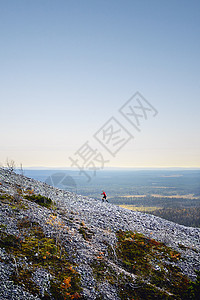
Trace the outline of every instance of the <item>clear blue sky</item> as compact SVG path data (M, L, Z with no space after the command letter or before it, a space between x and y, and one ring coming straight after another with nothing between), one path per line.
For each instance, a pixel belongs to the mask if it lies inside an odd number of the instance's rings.
M0 161L3 165L7 158L15 160L16 164L21 163L25 166L51 166L66 167L70 166L69 156L74 157L74 153L87 141L110 161L106 166L127 167L200 167L200 24L200 1L171 0L167 1L155 0L127 0L123 1L115 0L84 0L69 1L36 0L32 1L22 0L0 0L0 35L1 39L0 54L0 93L1 109L0 126L1 130L0 149ZM113 158L92 136L113 116L135 136L134 141L129 141ZM155 118L150 118L144 122L139 134L120 115L118 110L137 90L159 111Z

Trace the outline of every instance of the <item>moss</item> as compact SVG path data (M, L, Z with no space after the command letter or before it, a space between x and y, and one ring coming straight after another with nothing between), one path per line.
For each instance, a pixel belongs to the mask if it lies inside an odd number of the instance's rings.
M129 232L118 231L117 235L118 241L116 251L118 257L123 267L132 273L136 274L140 278L148 280L151 284L151 286L156 285L154 287L163 288L170 293L173 293L176 297L178 299L184 294L184 290L187 289L189 281L187 277L181 273L181 270L175 266L175 261L180 260L180 253L171 249L164 244L156 241L136 232L127 231ZM149 291L149 285L148 288Z
M111 267L103 256L97 256L90 265L92 268L94 277L98 283L106 281L110 284L115 285L118 295L122 299L181 299L185 289L188 284L188 280L173 263L180 258L180 254L167 247L163 244L152 239L147 238L141 234L134 232L127 232L119 231L117 234L118 241L116 247L116 251L117 257L115 257L125 270L129 272L130 276L126 273L122 272L119 274L114 267ZM113 249L107 245L109 257L113 259ZM137 275L135 280L131 275L132 273Z
M80 286L80 275L76 272L74 268L67 263L63 264L63 262L58 263L57 261L56 272L56 278L52 273L53 278L51 281L51 286L50 290L52 295L55 299L81 299L81 297L80 293L82 292L82 288Z
M39 295L39 290L37 285L33 282L32 275L37 268L43 268L51 275L50 286L50 292L55 299L63 300L66 299L81 299L80 295L82 290L80 283L80 276L76 270L76 266L71 264L68 259L68 254L65 249L61 247L61 245L52 238L46 237L42 229L38 224L34 223L31 224L27 218L23 218L18 224L19 231L23 230L19 238L4 232L0 232L0 247L6 248L6 251L16 258L16 262L20 256L20 265L16 271L11 277L15 284L23 285L25 289L35 295ZM46 293L43 299L50 299L48 294ZM26 232L22 229L26 228ZM70 284L67 284L68 280Z
M118 287L118 291L119 297L123 300L131 299L138 300L146 300L150 299L153 300L155 299L160 300L177 299L173 296L175 295L170 295L163 291L158 289L154 286L152 285L139 280L133 282L131 278L126 278L120 282L119 281Z
M24 204L23 200L20 197L17 202L16 199L16 197L14 196L9 195L5 193L1 193L3 194L0 194L0 199L1 203L6 204L8 204L10 208L11 208L16 211L19 211L21 209L27 209L28 207L28 206Z
M14 251L16 248L17 250L21 249L20 239L14 236L15 235L8 234L2 231L0 233L0 246L1 248L5 248L9 253Z
M8 196L4 194L1 194L0 196L0 200L3 200L8 199ZM10 198L10 197L9 196L9 198Z
M90 240L92 238L93 232L85 226L81 226L78 230L81 235L82 233L83 238L86 240Z
M99 259L95 259L90 265L93 271L94 278L98 281L96 282L102 282L106 280L107 281L111 284L115 284L117 281L117 274L115 270L110 266L106 263L106 261Z
M12 202L13 201L13 197L12 196L5 193L6 192L0 192L3 194L0 194L0 201L3 203L7 203L5 204Z
M29 217L26 217L22 219L17 222L17 227L20 229L24 228L28 228L31 227L31 223L28 218Z
M108 265L106 261L96 259L90 264L93 270L93 274L96 281L100 283L107 281L110 285L115 285L119 297L124 300L131 299L145 300L146 299L175 299L174 295L170 295L164 291L163 291L152 284L149 284L139 279L135 280L130 276L124 273L117 274L114 268ZM104 299L103 297L99 299Z
M195 300L200 300L200 271L196 271L197 277L195 282L191 281L190 280L189 285L184 295L183 299L186 300L190 300L188 299Z
M10 278L15 284L25 286L25 287L31 294L35 295L35 296L39 294L39 287L33 282L32 277L32 272L29 270L21 268L18 269L18 275L16 272L12 274L11 278Z

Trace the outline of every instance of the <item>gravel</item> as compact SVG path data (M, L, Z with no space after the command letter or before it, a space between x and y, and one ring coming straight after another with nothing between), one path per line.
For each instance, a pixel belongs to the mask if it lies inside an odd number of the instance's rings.
M101 296L105 299L119 299L115 287L106 282L98 284L94 276L89 263L102 252L110 263L107 247L107 243L113 248L113 258L110 264L120 272L119 267L115 265L116 259L114 250L114 246L116 242L115 232L119 230L135 230L158 241L164 242L169 246L181 253L182 258L177 262L177 266L188 276L193 280L197 277L194 270L200 270L200 229L181 225L168 221L152 215L128 210L109 203L103 203L94 199L58 189L38 181L0 169L0 191L15 196L17 187L22 186L24 191L28 189L34 191L34 194L39 194L50 197L56 204L58 208L57 213L57 220L63 221L62 236L65 247L69 254L69 259L78 265L77 270L81 276L81 283L85 299L96 299L96 297ZM37 299L41 299L46 290L49 294L50 282L50 274L44 269L38 268L33 275L33 280L39 287L41 298L34 296L29 293L21 286L16 286L10 279L11 274L15 271L15 263L9 256L4 249L0 248L0 299ZM51 237L56 235L56 228L49 224L49 220L52 213L51 209L44 208L34 203L24 199L25 208L20 210L14 210L9 205L0 203L0 223L5 232L16 236L20 233L16 223L21 219L26 217L32 222L38 222L47 236ZM79 230L82 223L88 230L89 239L85 240ZM180 249L180 245L185 246Z

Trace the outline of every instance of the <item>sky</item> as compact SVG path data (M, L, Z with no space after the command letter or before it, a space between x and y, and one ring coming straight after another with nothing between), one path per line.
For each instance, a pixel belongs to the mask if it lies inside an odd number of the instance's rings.
M200 1L196 0L187 1L183 0L98 0L36 0L32 1L22 0L0 0L0 126L1 130L0 147L0 164L4 165L7 160L14 160L17 166L21 163L25 167L73 167L83 170L90 168L123 167L143 167L152 168L171 167L200 168L200 52ZM122 114L122 107L130 110Z

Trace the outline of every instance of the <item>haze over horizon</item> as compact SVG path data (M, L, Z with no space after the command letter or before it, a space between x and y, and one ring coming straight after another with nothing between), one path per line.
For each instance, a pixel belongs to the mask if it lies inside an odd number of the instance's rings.
M96 164L99 167L164 168L169 167L200 168L200 120L199 116L200 106L200 4L199 0L186 1L175 0L165 1L151 0L104 1L38 0L32 2L23 0L2 0L0 12L1 44L0 50L1 108L0 125L1 129L0 152L0 163L4 164L7 159L13 159L18 166L21 162L24 167L48 167L69 168L73 164L78 164L92 170ZM133 120L130 108L132 103L137 109L138 116ZM145 104L143 108L139 107L141 103Z

